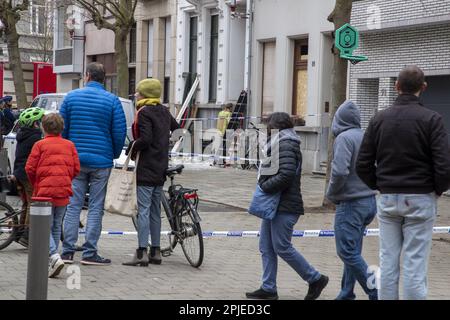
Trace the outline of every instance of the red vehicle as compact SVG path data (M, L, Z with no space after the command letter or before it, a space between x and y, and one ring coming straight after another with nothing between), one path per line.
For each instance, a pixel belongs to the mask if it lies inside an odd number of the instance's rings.
M22 63L23 70L25 78L31 78L31 73L33 73L33 92L27 92L28 96L32 94L33 100L37 95L52 93L56 93L56 86L57 84L56 75L53 71L53 65L48 63L36 62L31 63ZM12 80L7 78L11 78L10 72L8 63L4 63L0 62L0 96L7 95L14 95L14 85Z
M38 95L52 93L56 93L56 86L57 82L56 79L56 75L53 71L53 64L36 62L32 64L34 64L33 99Z

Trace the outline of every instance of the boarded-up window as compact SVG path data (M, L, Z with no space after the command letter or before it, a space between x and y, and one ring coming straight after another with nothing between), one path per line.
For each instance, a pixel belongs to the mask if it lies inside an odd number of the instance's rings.
M304 40L296 41L295 45L294 60L293 100L293 114L299 116L303 119L307 114L307 106L308 102L307 98L308 88L308 40L306 39Z
M276 46L276 42L268 42L263 44L263 67L262 100L262 114L265 115L272 113L274 110L275 82L275 60Z

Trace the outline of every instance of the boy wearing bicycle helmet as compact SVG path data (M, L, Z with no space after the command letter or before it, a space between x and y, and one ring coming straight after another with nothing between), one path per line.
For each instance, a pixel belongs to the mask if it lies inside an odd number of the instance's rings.
M39 108L29 108L22 112L19 118L19 123L20 127L16 135L17 145L12 179L16 181L18 186L18 190L22 199L22 209L25 213L20 218L20 224L24 226L17 240L17 242L26 247L28 246L28 234L29 214L31 199L33 192L33 188L28 179L25 169L25 165L33 147L36 142L42 139L42 132L40 126L41 120L46 110Z

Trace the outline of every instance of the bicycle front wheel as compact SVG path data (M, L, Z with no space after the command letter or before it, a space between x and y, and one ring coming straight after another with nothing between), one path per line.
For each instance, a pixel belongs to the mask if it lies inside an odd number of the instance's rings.
M0 250L4 249L12 243L15 240L19 227L18 228L19 220L18 216L12 207L6 203L0 201Z
M198 216L196 210L190 202L186 200L186 207L180 218L180 229L179 241L182 247L184 254L188 261L192 266L196 268L200 267L203 261L204 253L203 235L201 228L200 223L196 222L195 216Z

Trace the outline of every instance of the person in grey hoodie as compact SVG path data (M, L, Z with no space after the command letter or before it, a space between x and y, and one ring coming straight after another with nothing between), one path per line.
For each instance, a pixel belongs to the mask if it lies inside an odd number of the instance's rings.
M360 124L360 109L351 101L346 101L340 106L335 115L332 125L332 131L335 137L333 160L331 166L331 175L326 197L336 205L335 228L335 237L337 254L344 263L344 268L340 292L336 300L355 300L354 287L357 280L371 300L377 300L377 290L374 286L368 287L368 267L361 254L365 228L373 221L377 211L375 193L361 181L356 172L356 162L364 134Z

